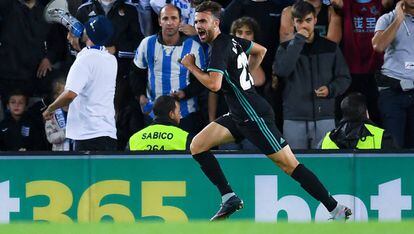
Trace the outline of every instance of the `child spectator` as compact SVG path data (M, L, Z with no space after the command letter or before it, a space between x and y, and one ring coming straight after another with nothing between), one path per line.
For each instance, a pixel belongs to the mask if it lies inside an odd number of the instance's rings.
M230 34L235 36L241 38L252 41L256 41L256 37L257 38L260 31L260 27L256 20L254 18L248 17L243 17L234 21L231 26L230 33ZM251 71L251 74L253 78L254 82L255 87L261 86L264 84L266 79L264 71L261 65L256 69Z
M27 102L27 97L21 90L16 90L11 92L7 102L7 108L10 113L6 114L5 118L0 124L0 150L7 151L15 151L38 150L40 149L42 136L40 130L36 126L31 119L27 114L26 110Z
M56 110L52 119L45 121L45 129L47 140L52 144L52 151L67 151L71 150L71 140L66 137L66 125L68 106L66 106ZM55 100L64 90L66 82L64 78L60 78L55 80L53 84L53 99Z

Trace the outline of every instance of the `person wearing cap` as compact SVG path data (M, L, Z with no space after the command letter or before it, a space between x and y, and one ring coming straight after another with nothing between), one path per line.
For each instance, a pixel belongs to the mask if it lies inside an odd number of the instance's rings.
M190 138L189 133L179 128L180 118L181 120L180 108L180 104L175 98L168 95L162 95L155 100L153 110L155 117L152 124L131 136L128 146L130 151L143 150L155 151L170 150L185 150L189 148Z
M85 29L82 38L86 45L78 54L75 61L71 67L68 75L65 90L43 113L43 117L47 120L51 119L55 110L61 107L69 105L66 130L66 137L70 139L74 140L74 151L81 151L116 150L117 142L115 122L114 96L115 92L115 85L117 73L117 60L104 46L112 36L114 31L112 24L105 16L97 16L89 20L84 26Z
M118 149L122 151L125 147L131 134L144 127L143 115L140 113L131 116L130 110L135 108L135 99L132 94L132 88L130 84L129 75L131 63L135 55L135 50L144 37L140 29L141 16L139 18L137 7L129 1L123 0L90 0L81 5L76 12L76 18L83 24L87 22L91 18L101 15L105 16L112 22L114 29L114 33L111 39L105 45L108 51L113 54L117 59L118 65L118 69L114 102L116 114L116 120L118 144ZM131 126L131 122L136 123Z

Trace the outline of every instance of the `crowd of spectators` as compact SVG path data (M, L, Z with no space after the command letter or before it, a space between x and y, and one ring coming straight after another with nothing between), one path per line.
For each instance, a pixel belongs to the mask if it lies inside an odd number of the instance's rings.
M414 148L414 51L414 2L410 0L358 0L307 0L315 9L317 20L315 30L317 41L303 47L305 40L293 21L295 10L291 8L295 0L219 0L223 8L221 22L222 32L255 41L267 48L267 53L260 67L251 73L257 90L274 108L276 122L293 149L317 149L324 136L340 124L343 119L340 106L342 99L349 94L357 92L365 96L367 110L371 123L384 128L394 139L399 148ZM113 37L104 47L116 57L118 65L114 103L118 150L123 150L127 147L130 137L153 122L152 106L157 96L170 95L179 101L181 120L178 125L194 137L205 125L227 112L222 94L207 90L179 63L179 59L187 53L196 54L197 65L202 69L208 62L209 45L201 43L193 26L195 9L203 0L68 0L69 12L83 24L96 15L105 15L112 23L115 30ZM65 137L67 106L57 110L53 119L45 122L42 118L42 110L64 91L67 74L77 55L85 44L72 37L63 25L47 23L43 16L44 9L51 0L1 0L0 5L0 96L2 103L0 107L0 150L71 150L71 140ZM221 149L254 149L248 141L239 144L225 146Z

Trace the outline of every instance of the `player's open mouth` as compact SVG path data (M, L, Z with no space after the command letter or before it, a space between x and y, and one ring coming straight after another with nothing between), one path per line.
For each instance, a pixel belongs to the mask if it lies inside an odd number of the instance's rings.
M198 34L201 40L204 40L205 39L207 34L205 30L198 30Z

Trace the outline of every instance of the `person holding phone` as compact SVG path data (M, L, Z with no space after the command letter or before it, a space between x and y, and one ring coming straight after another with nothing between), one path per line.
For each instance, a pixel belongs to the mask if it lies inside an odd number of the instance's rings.
M404 148L414 148L414 48L413 44L414 40L414 0L401 0L396 5L393 11L380 17L376 25L375 34L372 40L373 49L378 52L385 52L384 57L384 62L380 73L377 78L377 82L379 89L379 99L378 103L383 121L385 129L389 131L394 138L398 146Z

